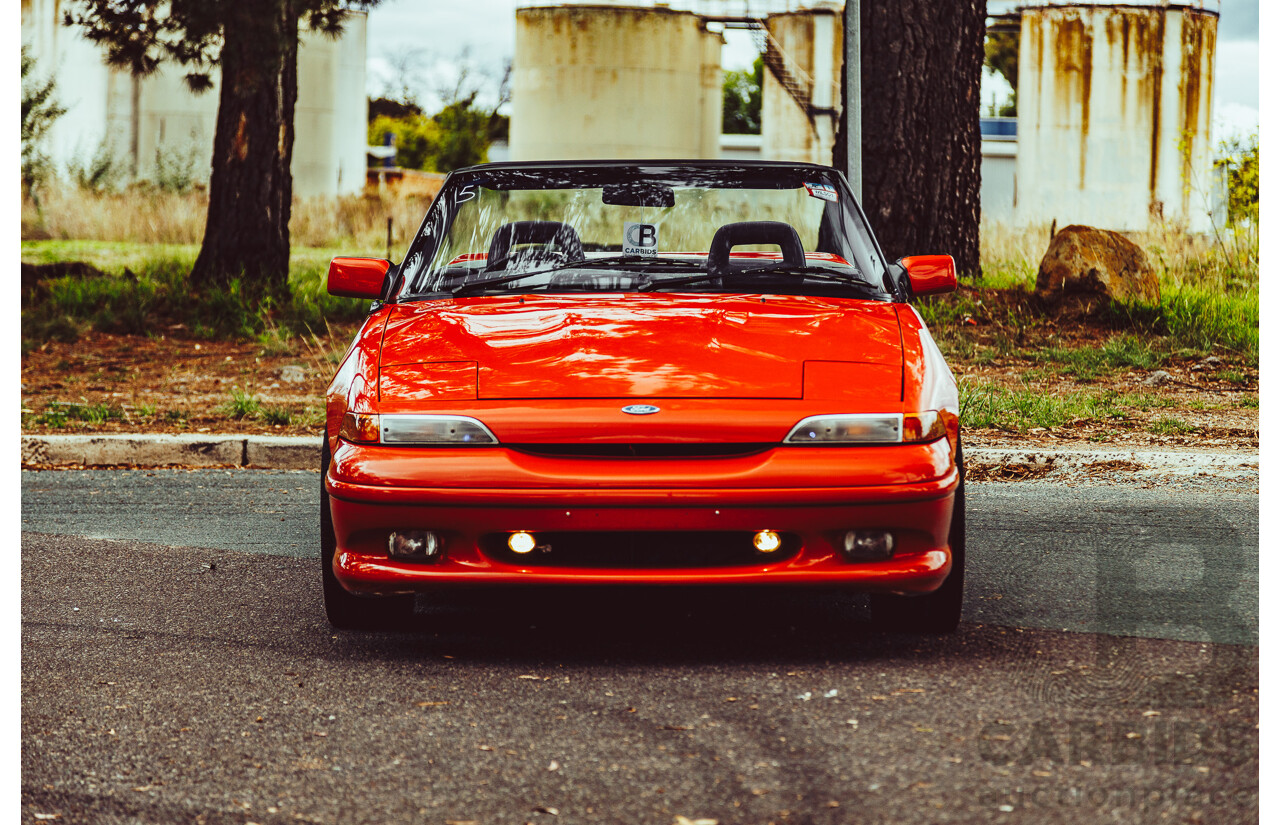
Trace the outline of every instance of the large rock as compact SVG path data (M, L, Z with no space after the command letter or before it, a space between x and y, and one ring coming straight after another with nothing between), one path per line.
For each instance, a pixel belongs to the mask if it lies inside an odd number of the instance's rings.
M1036 286L1037 292L1053 303L1070 294L1090 294L1109 297L1122 304L1137 301L1158 305L1160 298L1158 279L1149 259L1142 248L1116 232L1072 224L1054 235L1040 265Z

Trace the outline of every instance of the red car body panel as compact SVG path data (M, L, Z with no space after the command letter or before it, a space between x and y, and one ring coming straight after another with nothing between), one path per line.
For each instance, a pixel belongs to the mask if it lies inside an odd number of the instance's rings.
M958 281L954 259L949 255L924 255L901 258L900 263L906 270L915 295L920 296L948 293L957 289Z
M332 459L326 480L338 549L332 568L345 589L361 594L394 594L467 583L751 583L834 584L865 590L930 593L944 581L952 564L947 540L959 475L954 461L958 416L954 380L914 309L907 305L806 295L658 294L488 296L383 306L371 314L329 389L327 422ZM796 537L800 550L786 559L712 568L614 569L515 564L484 551L484 536L518 531L753 531L772 529ZM781 442L800 419L821 414L940 409L949 437L915 445L785 446ZM407 447L348 443L335 435L347 412L430 412L469 415L485 423L501 444L487 447ZM629 458L558 454L550 444L743 445L744 453L724 456ZM445 538L444 559L431 565L391 559L385 551L390 530L435 529ZM891 529L900 545L890 561L850 563L839 552L846 529ZM639 399L662 406L661 415L625 416L620 408Z
M515 449L444 449L406 458L400 448L343 444L335 456L327 482L339 551L333 570L342 583L353 592L392 593L459 583L772 583L854 585L857 589L927 592L939 586L951 568L947 539L958 476L944 441L905 447L770 448L758 454L733 458L646 460L640 475L633 459L563 459L529 455ZM482 536L517 531L636 532L656 529L694 531L754 531L768 528L799 537L800 551L791 558L723 568L608 570L517 565L482 551ZM428 525L445 536L445 560L426 566L389 559L385 551L387 532L417 524ZM889 561L850 565L838 551L845 530L862 527L893 530L899 541L899 554ZM812 486L816 477L828 486Z
M331 260L327 281L327 291L331 294L338 296L362 298L374 298L380 295L387 274L390 268L390 262L386 260L338 257Z
M865 370L858 384L876 389L901 373L902 356L898 318L893 304L788 296L631 294L611 296L536 295L469 298L396 305L390 311L382 345L380 399L405 401L567 398L804 398L806 362L854 363L884 367ZM831 389L849 385L823 380L813 388Z

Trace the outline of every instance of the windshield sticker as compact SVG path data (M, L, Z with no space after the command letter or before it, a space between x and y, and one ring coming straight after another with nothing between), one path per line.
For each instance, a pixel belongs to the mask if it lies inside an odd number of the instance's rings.
M627 255L656 256L658 248L658 225L628 222L624 224L624 238L622 246L622 254Z
M831 202L839 202L838 194L834 186L826 184L816 183L805 183L804 185L810 197L816 198Z

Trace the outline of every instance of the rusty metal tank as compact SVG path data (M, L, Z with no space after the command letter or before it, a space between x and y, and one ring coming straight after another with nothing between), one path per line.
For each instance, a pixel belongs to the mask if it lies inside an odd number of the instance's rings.
M769 159L827 164L831 162L840 96L840 74L843 62L843 18L841 5L828 2L813 2L798 10L770 15L766 18L767 37L764 52L767 65L762 92L762 155Z
M708 30L698 14L669 8L563 4L517 9L512 99L510 158L514 160L594 158L717 158L722 113L721 34Z
M1022 9L1019 55L1017 190L1014 220L1021 225L1082 223L1120 231L1145 230L1166 221L1194 232L1210 231L1213 197L1211 114L1218 14L1214 2L1144 4L1131 2L1121 5L1085 3L1046 4Z

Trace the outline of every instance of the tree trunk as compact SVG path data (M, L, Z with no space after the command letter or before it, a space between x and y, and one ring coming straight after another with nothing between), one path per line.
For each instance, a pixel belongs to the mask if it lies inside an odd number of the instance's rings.
M862 137L863 206L889 259L915 254L951 254L961 273L977 276L980 272L979 245L981 140L979 126L979 91L984 53L986 0L896 0L892 3L864 1L861 5L861 29L863 112ZM844 169L846 124L842 122L833 164Z
M247 295L288 295L289 229L292 196L291 163L294 135L293 118L297 92L297 17L292 0L262 0L254 3L227 4L234 10L225 23L221 63L221 88L215 135L208 211L202 247L191 276L192 288L224 287L239 277Z

